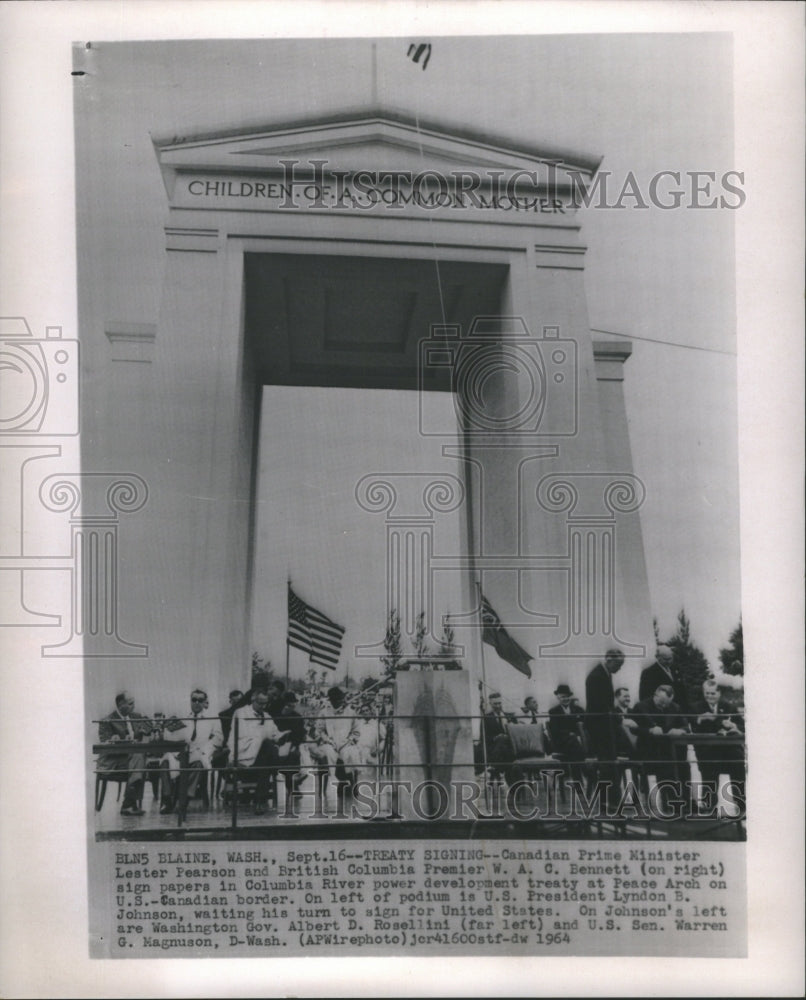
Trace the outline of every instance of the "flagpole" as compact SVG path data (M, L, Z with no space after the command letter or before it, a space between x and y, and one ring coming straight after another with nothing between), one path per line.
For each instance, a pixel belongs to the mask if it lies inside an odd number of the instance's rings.
M482 678L481 682L482 688L480 704L480 711L482 714L480 721L480 737L482 748L485 788L485 802L486 800L486 783L488 767L485 725L483 706L487 687L484 649L483 628L484 630L483 615L483 597L479 580L477 578L476 585L478 601L480 632L479 632L481 652L481 666Z
M290 604L291 582L289 573L287 580L287 604L286 627L286 659L285 682L286 689L288 691L290 662L290 644L289 639L290 617Z
M482 683L485 694L487 690L485 662L483 634L484 625L483 618L483 598L480 583L477 579L476 585L478 600L481 647L481 657Z

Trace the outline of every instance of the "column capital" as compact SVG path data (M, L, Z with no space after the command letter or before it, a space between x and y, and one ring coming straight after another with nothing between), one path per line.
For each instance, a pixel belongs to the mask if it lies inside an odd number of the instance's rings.
M52 475L43 480L39 492L42 503L49 510L56 512L70 512L72 522L91 520L117 522L119 514L139 511L145 504L148 498L148 489L144 480L135 474L127 473L70 473Z
M387 521L419 521L432 522L436 513L448 513L457 509L464 501L465 489L460 479L451 473L373 473L362 478L355 487L356 500L361 508L371 513L385 513Z
M645 485L637 476L627 473L591 472L553 473L543 477L538 484L536 492L537 501L542 509L552 513L566 513L568 521L613 521L616 514L633 513L642 505L646 495Z
M624 381L624 365L632 354L633 346L630 340L620 339L604 341L598 340L593 340L593 351L595 367L595 373L597 381Z

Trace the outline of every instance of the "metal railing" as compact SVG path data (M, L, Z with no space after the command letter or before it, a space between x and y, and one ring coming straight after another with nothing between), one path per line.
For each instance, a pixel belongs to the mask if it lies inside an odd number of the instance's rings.
M378 797L380 786L404 782L407 774L420 776L425 783L453 782L453 775L471 770L484 789L490 782L508 785L530 782L516 776L525 759L493 749L488 730L492 722L488 714L448 715L362 715L328 714L264 716L263 724L271 723L280 733L260 741L273 745L270 764L254 766L261 749L245 764L241 760L243 726L262 723L234 714L227 742L220 727L216 739L206 738L221 755L219 763L208 767L190 759L192 740L165 737L166 724L194 722L193 716L131 719L134 740L111 740L94 743L96 781L121 780L125 768L98 767L105 758L142 753L146 758L144 778L159 779L160 799L171 774L176 774L176 813L178 827L185 823L188 806L187 788L194 774L209 787L209 809L216 812L220 796L228 808L231 830L238 829L243 796L265 776L279 818L297 818L291 805L300 796L313 795L316 804L325 802L331 773L335 778L337 805L340 797L352 791L356 772L372 776L365 780ZM582 778L589 787L596 779L622 783L627 772L638 774L646 796L649 780L671 770L681 782L683 769L695 762L715 783L718 797L720 774L725 774L743 789L746 760L743 732L719 733L697 731L697 720L703 713L678 713L689 728L678 734L652 734L648 722L638 722L640 747L606 750L601 732L596 736L596 718L619 721L616 713L588 713L559 716L537 711L538 726L551 742L530 755L528 773L556 773L561 783ZM465 729L464 750L472 746L471 759L440 760L438 738L447 727ZM570 717L578 727L579 753L571 754L553 745L559 717L568 729ZM418 744L418 759L400 760L400 734L407 731ZM336 721L346 732L346 740L337 747L326 727ZM178 765L164 775L167 754L178 756ZM281 777L286 787L285 813L279 810ZM220 716L198 715L195 720L220 724ZM374 741L355 733L359 728L374 729ZM533 727L535 723L521 713L515 724ZM312 776L314 792L298 788ZM389 818L402 818L393 799ZM505 736L513 719L502 719ZM289 753L280 758L280 748L290 743ZM337 818L349 819L338 809ZM328 817L323 808L316 816ZM594 737L588 730L593 721Z

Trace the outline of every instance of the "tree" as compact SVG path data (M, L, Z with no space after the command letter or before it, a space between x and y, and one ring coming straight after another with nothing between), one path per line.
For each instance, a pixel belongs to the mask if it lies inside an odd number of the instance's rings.
M676 664L686 686L688 696L691 704L702 699L702 684L709 677L710 671L708 661L701 649L691 640L690 622L683 608L678 615L678 624L676 632L665 643L673 650Z
M271 661L266 660L256 651L252 653L251 670L251 687L266 689L273 679L273 671Z
M442 635L440 641L439 653L441 657L454 657L456 654L456 648L454 643L455 635L453 627L449 624L446 616L443 620L443 626ZM454 670L461 669L461 664L455 659L450 659L445 662L443 668L446 670Z
M744 668L743 633L741 619L736 628L730 633L728 646L719 649L719 655L723 679L723 701L726 706L733 709L742 709L744 704L743 680ZM733 678L741 678L741 680L733 680ZM727 683L730 677L731 683Z
M743 629L741 619L736 628L730 633L728 646L719 649L719 656L722 667L724 673L730 675L744 675Z
M429 654L428 646L426 640L428 633L428 628L425 616L425 612L421 611L417 616L414 643L415 654L418 659L426 658Z
M384 666L386 675L394 675L402 658L401 630L399 613L393 608L390 612L383 644L387 654L381 657L381 662Z
M440 649L439 651L441 656L452 656L455 652L455 647L454 643L455 635L453 627L448 622L446 617L443 621L443 626L442 635L440 639Z

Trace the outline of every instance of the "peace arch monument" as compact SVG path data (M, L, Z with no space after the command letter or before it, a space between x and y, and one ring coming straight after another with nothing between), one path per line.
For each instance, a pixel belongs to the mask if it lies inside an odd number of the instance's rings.
M161 307L156 325L106 322L107 380L102 391L85 371L89 401L100 402L105 439L116 443L104 461L142 476L148 498L136 513L120 517L120 578L127 602L116 635L83 635L88 656L138 658L144 645L155 664L192 664L193 679L220 688L222 674L247 680L253 607L258 437L274 431L260 422L261 389L267 385L416 390L411 433L433 440L461 475L434 466L417 477L369 467L356 484L355 502L365 513L367 528L386 537L388 560L372 571L410 632L415 611L429 606L435 571L460 575L466 620L457 619L456 638L467 659L479 653L471 635L479 588L532 661L533 677L544 706L558 678L575 678L579 694L584 673L608 646L622 646L636 672L652 638L639 510L645 493L633 471L622 387L631 347L626 340L592 340L584 286L585 250L575 198L596 172L597 159L564 151L522 147L518 142L374 110L245 131L152 139L164 186L164 245ZM464 523L461 551L436 551L431 530L440 517L458 510ZM99 434L85 433L84 468L90 470L103 457ZM432 400L452 393L456 420L446 423ZM345 655L370 655L381 631ZM99 425L96 406L85 418Z

